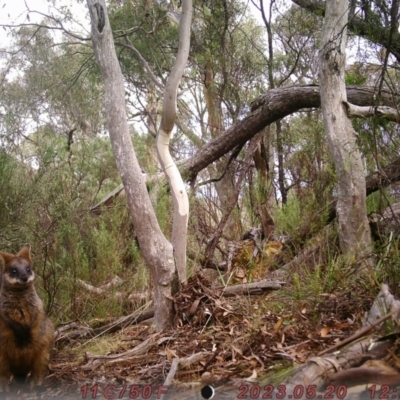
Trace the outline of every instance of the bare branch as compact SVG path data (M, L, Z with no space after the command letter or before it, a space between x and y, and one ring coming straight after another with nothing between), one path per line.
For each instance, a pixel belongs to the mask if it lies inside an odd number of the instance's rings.
M368 107L369 106L363 107L357 106L352 104L348 102L345 102L349 118L365 118L374 116L378 116L383 117L392 122L400 123L400 113L394 108L386 106L372 107L374 106Z
M0 24L0 27L7 28L13 28L30 27L28 26L34 27L43 28L51 30L58 30L62 31L68 35L80 40L85 41L89 41L92 39L82 37L67 30L63 27L62 23L54 19L54 20L60 24L60 27L37 23L33 23L13 24Z
M158 81L157 77L156 76L147 62L136 48L130 41L127 37L126 39L128 42L128 44L115 41L115 44L125 48L129 49L135 53L139 59L139 60L144 68L148 73L151 79L155 84L158 88L164 91L164 85Z

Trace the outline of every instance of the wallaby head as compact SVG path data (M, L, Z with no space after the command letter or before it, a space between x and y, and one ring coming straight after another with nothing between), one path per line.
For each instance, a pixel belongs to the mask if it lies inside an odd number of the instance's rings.
M4 252L0 252L0 258L2 262L2 273L1 282L3 287L9 289L21 290L31 286L34 280L34 273L32 269L31 249L29 244L25 244L22 248L16 255Z

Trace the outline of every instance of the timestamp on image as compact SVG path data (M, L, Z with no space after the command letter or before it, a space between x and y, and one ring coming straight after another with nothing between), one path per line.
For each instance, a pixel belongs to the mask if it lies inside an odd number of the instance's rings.
M345 399L347 394L347 387L343 385L338 386L328 385L323 393L317 391L317 385L297 385L289 389L284 385L276 385L278 386L269 385L261 386L256 384L254 385L244 385L239 386L239 393L237 397L239 399L304 399L302 398L311 399Z
M237 399L323 399L345 399L348 393L348 387L345 385L330 385L326 386L323 392L317 390L317 385L297 385L289 388L285 385L280 385L276 386L270 385L261 386L256 384L252 385L243 384L239 388ZM375 399L400 399L400 388L393 387L393 388L388 385L373 385L365 390L366 394L366 398Z

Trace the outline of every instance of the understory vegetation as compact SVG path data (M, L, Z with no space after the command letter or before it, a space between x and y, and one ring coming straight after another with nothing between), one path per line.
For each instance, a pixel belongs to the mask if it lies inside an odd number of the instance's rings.
M121 183L105 124L103 85L90 42L77 35L58 34L26 23L9 29L9 43L1 46L2 60L0 91L0 251L16 252L24 243L31 243L38 290L52 319L58 327L74 321L93 327L112 319L152 307L152 281L138 244L123 189L110 195ZM382 185L367 196L367 210L373 237L374 269L359 272L360 262L341 255L337 219L331 213L338 195L335 167L328 147L320 108L303 109L262 129L255 139L231 150L186 182L190 205L187 245L188 279L197 290L199 272L215 271L208 284L220 287L269 279L283 282L283 288L256 300L250 296L232 304L242 316L249 315L244 331L256 341L258 333L268 337L266 326L277 331L286 323L291 340L308 340L301 327L315 333L327 326L346 324L350 332L362 319L383 283L388 283L393 294L400 297L399 186L396 179ZM241 0L200 0L195 3L190 57L180 89L178 104L179 117L170 149L180 168L203 147L251 113L251 103L272 88L318 84L318 52L321 35L322 18L290 2L270 1L268 11L254 0L252 14ZM178 30L167 9L155 2L136 0L127 2L110 1L108 10L124 79L131 136L158 221L166 238L171 237L173 206L169 187L159 168L154 139L160 120L160 89L171 69L178 44ZM375 87L378 94L389 93L397 107L400 78L399 63L390 51L353 33L348 40L351 54L346 71L346 85ZM365 176L371 176L398 161L400 144L399 123L377 115L352 119L364 165ZM86 350L105 353L122 342L106 343L88 343ZM389 14L378 14L380 2L370 1L370 7L383 25ZM225 225L213 251L209 245L223 220ZM74 27L74 13L65 11L61 19ZM311 347L292 356L300 361L313 352ZM58 22L48 16L41 24L55 28ZM104 292L94 290L114 281ZM222 312L220 321L233 324ZM138 335L148 335L138 329Z

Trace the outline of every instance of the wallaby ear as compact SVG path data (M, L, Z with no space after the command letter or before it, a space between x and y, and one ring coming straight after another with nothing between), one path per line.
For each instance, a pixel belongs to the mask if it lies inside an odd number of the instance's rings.
M25 259L29 261L30 262L32 261L31 256L31 248L30 244L25 244L22 248L17 255L17 257L20 257Z
M15 257L14 255L6 252L0 252L0 258L2 262L2 270L4 271L6 265L11 259Z

